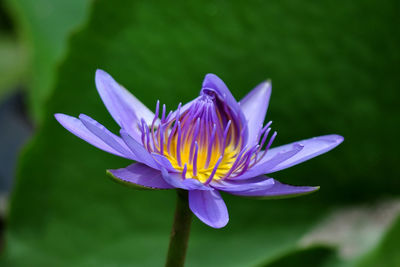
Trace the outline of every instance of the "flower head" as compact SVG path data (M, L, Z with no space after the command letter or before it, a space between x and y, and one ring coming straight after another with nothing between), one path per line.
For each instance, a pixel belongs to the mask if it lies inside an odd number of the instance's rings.
M168 189L179 188L189 191L189 206L193 213L206 224L219 229L226 225L229 219L227 209L219 191L223 191L234 195L264 198L300 195L316 191L319 187L285 185L264 175L278 171L292 166L331 150L343 141L343 137L336 135L321 136L277 147L270 148L277 134L271 131L271 121L263 126L271 92L270 82L262 82L238 103L223 81L213 74L206 75L199 96L185 105L179 104L177 108L167 114L166 106L157 101L154 114L150 110L105 72L99 69L96 73L96 87L107 109L121 128L119 136L113 134L100 124L86 115L80 114L79 119L63 114L55 114L56 118L66 129L87 142L105 151L137 162L125 168L107 171L113 178L132 185L152 189Z

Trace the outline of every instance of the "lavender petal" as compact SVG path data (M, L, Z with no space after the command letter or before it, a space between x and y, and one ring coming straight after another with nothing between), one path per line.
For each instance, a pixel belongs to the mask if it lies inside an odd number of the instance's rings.
M125 168L110 170L107 171L110 176L118 182L124 183L134 187L152 189L170 189L175 188L164 181L160 172L160 171L151 168L143 164L139 163L134 163Z
M259 175L261 176L254 177L250 179L244 180L227 180L213 181L211 184L212 187L218 190L224 191L232 193L237 192L237 193L246 192L257 191L262 190L266 190L274 186L274 179L267 177L263 175Z
M114 119L120 126L128 131L130 135L137 139L141 137L137 126L142 118L149 124L155 116L150 110L128 91L116 82L109 74L102 70L97 70L95 80L97 89L106 107Z
M283 184L276 180L272 178L264 177L273 184L268 187L263 187L257 188L256 186L251 190L246 189L241 191L234 189L235 190L223 189L228 193L235 195L241 196L263 198L263 199L274 198L285 198L308 194L319 190L318 186L315 187L311 186L295 186L291 185ZM230 183L235 184L232 180Z
M217 190L207 191L193 190L189 192L189 206L191 210L201 221L210 226L214 228L221 228L225 226L229 221L229 217L226 205L222 198Z
M239 176L230 178L230 179L235 180L242 180L247 179L271 172L273 170L278 166L288 161L293 157L302 151L303 147L302 145L296 143L290 145L286 150L282 150L278 153L273 156L268 158L268 160L262 160L256 164L248 170L243 174Z
M176 188L180 188L186 190L206 190L204 191L210 190L214 190L210 187L202 184L201 182L196 179L189 178L187 179L183 179L181 175L182 174L173 173L169 173L165 168L161 168L161 170L162 176L167 183Z
M243 112L248 124L248 145L251 146L255 144L258 140L259 136L257 136L259 132L262 127L266 114L268 106L271 93L271 82L263 82L256 87L239 102L240 106Z
M159 154L153 153L151 153L152 156L159 165L167 169L167 171L172 172L178 172L172 165L168 159L166 157Z
M207 92L211 91L215 93L221 101L225 102L236 114L241 124L244 128L247 124L246 119L239 104L223 81L217 76L214 74L207 74L204 79L202 86L201 94L207 94ZM247 130L243 134L246 140L248 135Z
M236 100L226 85L219 77L214 74L207 74L204 79L202 86L202 91L200 92L204 93L208 90L210 90L216 93L220 98L225 100L227 104L235 109L240 109L238 102Z
M121 129L120 132L122 139L133 153L136 157L136 161L143 163L152 168L157 169L159 170L159 166L155 161L151 155L143 146L143 145L130 136L125 130Z
M121 138L117 136L112 133L102 125L93 119L88 116L84 114L79 114L79 118L87 129L102 140L108 145L113 148L120 153L124 155L126 155L131 159L137 160L136 159L136 158L126 145L121 139Z
M297 143L305 147L301 151L289 159L275 166L275 167L268 171L268 173L271 173L288 168L320 155L327 152L331 150L340 144L344 139L342 136L333 134L332 135L328 135L316 137L277 147L269 149L264 160L269 160L277 154L288 149L296 143Z
M86 128L84 124L78 119L74 117L63 114L57 113L59 114L55 114L55 117L60 124L66 129L78 137L82 139L92 145L102 150L115 155L126 158L132 159L131 155L122 154L112 147L106 143L101 139ZM115 139L120 137L114 136Z

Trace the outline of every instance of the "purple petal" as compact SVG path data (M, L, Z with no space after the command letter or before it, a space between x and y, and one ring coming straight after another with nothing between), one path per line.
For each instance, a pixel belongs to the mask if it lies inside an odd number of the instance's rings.
M187 179L183 179L181 174L175 173L168 173L168 171L164 168L161 169L162 176L167 183L176 188L179 188L187 190L213 190L212 188L203 184L199 181L196 179L189 178Z
M86 115L80 113L79 118L87 129L102 140L108 145L113 148L120 153L127 156L128 158L136 160L136 158L121 139L112 133L108 130L102 125L93 119Z
M147 123L151 123L155 115L150 110L128 91L120 85L107 73L102 70L97 70L95 80L97 89L103 102L114 119L121 127L125 129L136 139L140 136L140 133L137 126L142 117Z
M78 137L84 140L90 144L102 150L115 155L126 158L131 158L130 155L123 154L119 152L115 149L106 143L101 139L86 128L84 124L78 119L74 117L63 114L55 114L55 117L60 124L69 131ZM116 139L120 137L114 136Z
M263 82L256 87L240 101L240 105L248 124L248 145L254 145L258 140L259 136L257 136L263 124L267 110L271 93L271 82Z
M174 187L164 181L160 172L160 171L151 168L143 164L139 163L134 163L125 168L118 169L114 170L107 170L112 176L116 180L124 183L128 183L133 186L145 188L162 189L170 189Z
M189 206L191 210L201 221L210 226L214 228L221 228L225 226L229 221L229 217L226 205L222 198L217 190L207 191L193 190L189 192Z
M278 166L283 163L290 160L293 157L302 151L303 146L295 143L287 147L287 151L283 150L273 156L268 158L268 160L263 160L263 159L248 170L243 174L237 177L233 177L229 179L236 180L240 180L247 179L258 176L262 174L270 173L272 169L273 170Z
M214 74L207 74L204 79L202 86L202 93L207 92L205 91L210 90L216 93L220 98L225 100L227 104L235 109L240 109L239 105L225 84L219 77Z
M256 191L262 190L266 190L274 186L274 179L262 175L260 176L245 180L227 180L213 181L211 185L216 189L232 193L236 192L236 193Z
M125 130L121 129L120 133L121 135L123 140L130 149L134 154L136 157L136 161L140 162L147 165L148 166L155 169L159 169L159 166L155 161L151 155L143 146L143 145L130 136Z
M234 97L223 81L219 77L214 74L207 74L204 79L202 86L201 94L205 94L209 91L215 92L221 101L225 102L236 114L236 115L241 122L244 128L247 124L246 119L239 104ZM247 141L248 132L247 134L247 128L243 135Z
M224 189L224 191L234 195L245 196L249 197L272 198L280 198L293 197L310 193L317 191L320 187L302 186L295 186L283 184L272 178L268 179L272 184L272 185L268 187L263 187L257 188L255 187L251 190L242 190L244 191ZM232 180L230 183L235 184ZM263 178L267 180L267 177Z
M159 154L153 153L151 153L152 156L158 164L165 168L170 172L178 172L172 165L168 159L166 157Z
M344 139L341 135L328 135L316 137L296 142L295 142L305 147L301 151L289 159L275 166L275 167L267 172L270 173L285 169L295 165L301 163L314 157L318 156L331 150L340 144ZM281 152L286 150L291 147L294 143L289 144L269 149L264 160L268 160L272 157Z

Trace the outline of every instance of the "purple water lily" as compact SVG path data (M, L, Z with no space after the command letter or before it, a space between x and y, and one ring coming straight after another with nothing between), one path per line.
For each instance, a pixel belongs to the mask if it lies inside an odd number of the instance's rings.
M199 97L184 105L179 104L176 110L167 114L166 107L157 102L155 113L151 111L134 96L121 86L106 72L98 69L95 80L98 91L109 112L121 128L119 136L113 134L102 125L88 116L82 114L77 118L62 114L55 114L56 119L68 130L80 138L102 150L137 162L125 168L107 171L116 179L139 187L153 189L172 189L177 188L187 190L190 210L202 221L213 228L225 227L229 219L227 208L219 192L221 191L240 196L265 198L300 195L316 191L319 187L285 185L265 175L288 168L333 149L343 141L343 137L336 135L326 135L271 148L277 132L271 132L271 121L263 126L271 92L271 83L264 82L257 86L238 103L223 81L214 74L206 74Z

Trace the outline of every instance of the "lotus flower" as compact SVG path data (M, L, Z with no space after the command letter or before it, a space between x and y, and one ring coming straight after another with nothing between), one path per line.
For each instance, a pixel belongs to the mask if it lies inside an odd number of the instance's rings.
M221 196L220 191L239 196L268 198L301 195L316 191L319 187L285 185L265 175L285 169L331 150L343 141L343 137L336 135L327 135L300 141L277 147L271 147L277 132L271 133L271 121L263 126L271 92L271 83L262 82L238 103L223 81L214 74L206 74L199 96L185 105L179 104L176 110L167 113L165 104L161 106L157 100L155 114L104 71L97 69L95 81L100 96L111 115L121 128L119 137L112 133L99 123L86 115L82 114L77 118L62 114L54 115L59 123L72 133L101 150L132 160L137 162L124 168L107 171L114 178L124 183L150 189L180 189L187 190L190 209L203 223L215 228L225 227L229 219L227 208Z

